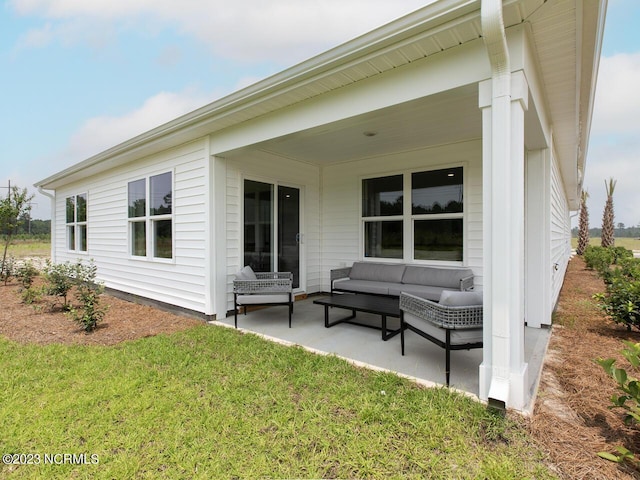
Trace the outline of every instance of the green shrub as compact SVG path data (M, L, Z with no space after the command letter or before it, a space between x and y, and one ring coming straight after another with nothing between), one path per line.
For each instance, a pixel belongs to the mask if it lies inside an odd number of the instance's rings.
M77 308L70 306L68 314L71 318L82 326L86 332L90 332L94 330L99 322L102 321L107 311L107 307L100 305L100 296L104 291L104 286L96 281L97 267L91 262L87 265L78 262L74 267L74 278L76 287L75 298L81 305Z
M12 256L8 256L3 262L0 258L0 280L6 285L14 275L15 271L15 260Z
M626 370L615 366L615 359L597 359L596 361L616 382L621 395L613 395L611 399L612 404L610 408L617 408L622 409L626 412L623 418L626 425L637 424L640 420L640 382L636 379L628 375ZM640 464L634 453L622 446L616 448L618 454L614 454L607 452L600 452L599 455L603 458L620 463L627 462L631 463L637 468ZM622 352L623 356L628 360L634 369L638 369L640 365L640 343L635 343L624 340L625 348Z
M42 288L38 288L31 286L26 288L21 291L21 297L24 304L33 305L40 301L42 298L43 291Z
M594 295L599 307L615 322L626 326L628 330L635 328L640 329L640 259L633 258L633 253L622 247L609 248L597 247L589 247L585 252L585 261L595 269L606 284L606 292Z
M21 285L25 289L30 289L36 276L40 273L31 261L24 261L16 270L15 275Z
M62 298L62 310L69 310L68 295L74 284L76 266L68 262L59 264L55 264L47 261L44 271L44 277L46 281L44 289L44 294L52 296Z
M587 268L594 270L600 275L609 270L610 266L614 263L615 255L612 248L607 248L599 246L588 246L585 250L583 257L585 261Z
M598 302L598 306L616 323L625 325L628 330L635 328L640 330L640 280L630 280L620 273L615 273L607 287L606 293L595 294L594 297Z
M627 257L622 259L618 262L621 275L630 280L640 280L640 258Z

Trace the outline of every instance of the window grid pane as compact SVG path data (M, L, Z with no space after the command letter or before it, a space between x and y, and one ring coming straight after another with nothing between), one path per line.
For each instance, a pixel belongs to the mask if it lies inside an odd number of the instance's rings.
M167 172L167 173L150 177L150 215L164 215L172 213L172 176L171 172Z
M82 195L77 195L76 200L77 198L76 205L76 222L87 222L87 198L86 194L80 194Z
M403 221L397 221L370 221L365 222L365 257L403 259Z
M79 241L78 250L81 251L86 252L87 250L87 228L86 224L82 224L77 226L78 234L78 243Z
M67 197L66 200L66 223L74 223L75 221L75 197Z
M425 214L460 213L463 211L463 188L462 167L447 169L425 172L412 173L412 212L414 215Z
M75 250L75 226L71 225L67 227L67 246L68 250Z
M172 258L172 220L153 220L153 241L154 257L159 258Z
M128 183L128 214L129 218L144 217L146 214L146 182L144 178L139 180Z
M131 254L135 256L146 256L146 222L142 221L138 222L131 222L131 231L132 247Z
M457 219L417 220L414 221L414 260L463 261L463 220L459 218Z
M393 176L368 179L363 179L362 184L362 217L369 217L390 216L403 214L403 175L395 175Z

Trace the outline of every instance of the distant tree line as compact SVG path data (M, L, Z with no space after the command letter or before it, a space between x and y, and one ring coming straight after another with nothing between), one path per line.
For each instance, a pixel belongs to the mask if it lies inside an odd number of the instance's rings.
M640 225L633 227L627 227L622 223L618 223L614 231L615 237L622 238L640 238ZM589 237L601 237L602 233L602 228L589 228ZM578 237L578 227L574 227L572 230L572 237Z
M45 235L49 235L51 231L51 220L45 220L24 218L18 225L15 233L18 235L35 235L40 236Z

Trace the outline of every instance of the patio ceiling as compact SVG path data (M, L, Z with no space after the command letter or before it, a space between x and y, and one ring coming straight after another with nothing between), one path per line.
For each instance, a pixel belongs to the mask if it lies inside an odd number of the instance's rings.
M354 117L276 138L247 148L263 151L280 156L314 164L329 164L356 160L375 156L480 138L482 133L482 123L481 112L478 106L478 85L469 85L427 97L371 112ZM232 158L242 155L244 148L224 153L225 158Z

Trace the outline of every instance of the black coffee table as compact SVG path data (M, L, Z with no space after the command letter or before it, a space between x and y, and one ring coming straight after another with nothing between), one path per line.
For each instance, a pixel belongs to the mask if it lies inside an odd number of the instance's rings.
M376 329L382 331L382 340L385 341L400 333L400 329L394 330L387 330L387 317L391 317L400 318L399 299L397 298L363 294L335 294L313 301L314 304L324 305L325 328L329 328L340 323L347 323ZM358 322L354 321L357 312L362 312L369 313L381 316L381 327ZM330 307L351 310L351 315L329 323L329 309Z

